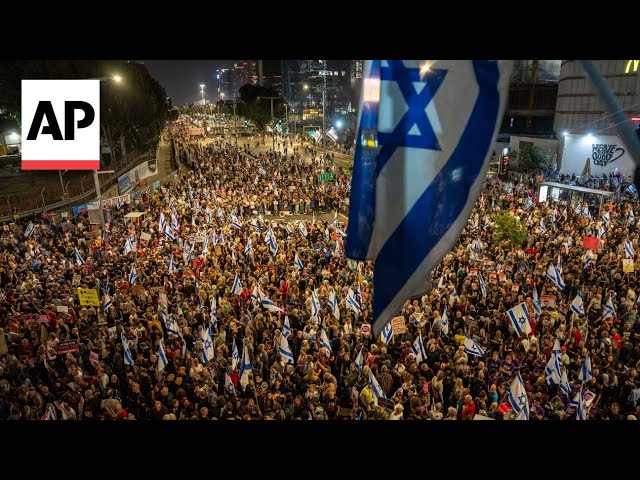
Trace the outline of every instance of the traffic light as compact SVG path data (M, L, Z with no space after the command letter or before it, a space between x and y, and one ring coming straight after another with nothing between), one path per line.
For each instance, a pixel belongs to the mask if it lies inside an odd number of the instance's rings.
M507 172L510 160L510 158L507 154L502 156L502 160L500 163L500 174L503 175Z

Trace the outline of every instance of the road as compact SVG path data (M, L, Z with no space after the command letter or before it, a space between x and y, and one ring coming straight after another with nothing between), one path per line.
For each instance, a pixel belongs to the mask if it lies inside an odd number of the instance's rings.
M241 146L246 143L250 143L250 150L260 153L265 153L270 150L271 150L273 142L269 135L265 136L265 144L258 147L256 147L257 138L240 135L238 139L238 145ZM352 168L353 164L353 156L340 153L336 153L329 150L327 151L335 156L335 163L342 168ZM309 153L304 154L304 146L310 146L310 143L303 144L299 142L294 142L293 146L299 148L302 155L305 156L309 156ZM235 145L235 138L230 135L225 135L224 140L231 145ZM220 139L220 135L214 137L205 139L203 143L207 144ZM284 149L282 144L278 148L278 138L276 138L276 150L284 154ZM322 153L322 145L320 144L316 146L318 153ZM288 147L288 153L290 156L292 149L291 144Z

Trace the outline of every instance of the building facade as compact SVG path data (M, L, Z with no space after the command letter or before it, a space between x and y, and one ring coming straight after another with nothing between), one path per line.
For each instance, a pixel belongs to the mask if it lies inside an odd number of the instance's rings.
M617 135L617 124L596 92L590 80L585 73L579 61L563 59L560 74L554 127L558 134L559 146L560 171L564 173L580 175L589 160L592 174L612 173L616 168L628 177L633 174L634 164L627 147ZM623 110L626 118L636 128L640 119L640 60L600 60L594 61Z

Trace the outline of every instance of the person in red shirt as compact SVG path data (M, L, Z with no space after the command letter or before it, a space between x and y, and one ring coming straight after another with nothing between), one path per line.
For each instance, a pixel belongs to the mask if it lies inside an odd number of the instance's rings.
M465 404L461 416L461 420L472 420L475 414L475 404L471 395L466 395L465 400Z

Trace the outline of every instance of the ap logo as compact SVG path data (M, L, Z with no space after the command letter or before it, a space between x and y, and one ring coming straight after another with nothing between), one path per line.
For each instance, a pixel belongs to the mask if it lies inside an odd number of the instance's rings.
M22 170L98 170L100 161L100 80L22 80Z

